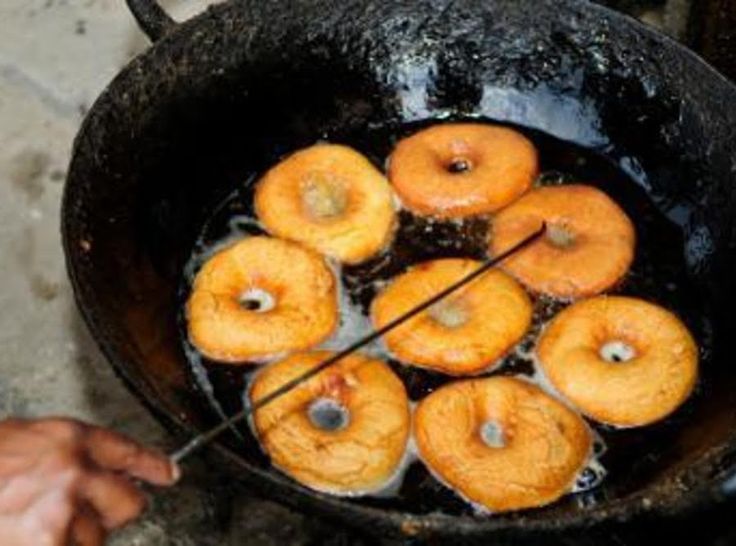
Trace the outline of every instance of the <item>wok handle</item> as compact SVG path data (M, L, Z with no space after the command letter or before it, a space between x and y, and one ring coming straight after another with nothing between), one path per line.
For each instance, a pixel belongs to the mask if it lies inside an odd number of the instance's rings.
M152 42L156 41L176 26L176 21L168 15L156 0L126 0L128 6L141 29L149 38Z

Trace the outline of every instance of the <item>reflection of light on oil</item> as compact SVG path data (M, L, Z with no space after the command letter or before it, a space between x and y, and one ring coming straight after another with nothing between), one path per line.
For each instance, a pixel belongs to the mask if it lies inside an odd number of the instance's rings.
M396 60L388 77L396 87L403 118L408 121L423 119L432 116L436 117L438 113L432 109L428 103L429 92L428 87L433 80L437 71L437 65L434 59L429 60L407 56Z
M217 414L220 419L224 420L228 417L216 396L213 384L210 380L209 375L203 363L200 353L187 341L184 342L184 351L186 358L189 363L197 385ZM242 439L242 435L235 425L231 425L229 428L238 438Z
M228 233L213 244L207 244L205 236L207 229L206 225L195 244L191 255L183 269L184 280L190 287L192 283L197 272L209 258L221 250L226 248L248 236L252 236L254 230L258 232L263 230L262 226L255 218L242 214L238 214L229 219L228 224Z
M600 462L597 457L592 456L583 469L579 472L571 491L573 493L579 493L589 491L599 486L605 478L607 472L603 465Z
M646 173L638 158L627 156L619 159L619 166L622 170L646 189L651 191L651 186Z
M685 258L689 266L696 272L701 271L706 265L710 256L714 253L715 249L712 235L708 227L703 224L695 226L691 232L685 243Z
M341 266L333 262L329 264L338 282L338 292L339 324L334 333L317 348L321 350L340 351L365 337L374 330L369 316L357 305L352 302L347 290L343 287L343 283L339 281L342 277ZM388 356L387 352L380 340L376 340L360 349L360 353L385 360Z
M589 100L582 100L556 92L543 83L532 90L523 92L516 89L492 87L484 87L479 109L480 115L541 130L559 138L590 147L603 147L609 143L608 138L601 132L601 122L595 104Z

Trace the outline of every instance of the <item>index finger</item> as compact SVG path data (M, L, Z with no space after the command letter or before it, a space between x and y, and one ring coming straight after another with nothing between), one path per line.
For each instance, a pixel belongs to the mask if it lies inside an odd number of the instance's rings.
M156 485L171 485L179 480L180 474L178 466L163 453L150 449L123 435L110 430L98 427L90 427L86 433L84 443L88 455L93 462L103 469L125 472L132 477L140 479Z

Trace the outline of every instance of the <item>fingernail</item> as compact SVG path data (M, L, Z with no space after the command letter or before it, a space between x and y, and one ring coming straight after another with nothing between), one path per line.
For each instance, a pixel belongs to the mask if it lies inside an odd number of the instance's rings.
M171 467L172 483L174 483L178 482L181 477L182 473L180 466L175 462L171 460Z

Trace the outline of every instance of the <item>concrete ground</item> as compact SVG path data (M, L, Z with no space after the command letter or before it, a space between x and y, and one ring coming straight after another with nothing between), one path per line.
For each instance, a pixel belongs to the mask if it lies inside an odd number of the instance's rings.
M59 206L72 140L87 108L116 72L133 56L148 46L145 37L138 31L122 0L1 0L0 5L0 256L0 310L0 394L0 415L39 416L62 414L113 427L155 446L167 447L170 440L159 426L115 378L80 320L65 273L59 233ZM218 532L201 469L194 468L194 474L175 490L152 496L152 507L146 517L117 536L111 544L138 546L197 546L211 544L308 544L317 531L305 527L305 518L274 503L253 499L242 499L243 514L235 514L232 527ZM202 8L202 2L180 2L190 13ZM184 10L175 5L172 13L184 17Z
M147 47L147 41L135 25L122 0L0 0L0 256L0 310L0 415L39 416L62 414L113 427L150 444L167 448L170 442L165 433L112 374L78 316L65 272L59 234L59 206L72 140L86 110L106 84L129 59ZM219 529L203 470L194 465L179 488L152 496L152 508L142 520L122 532L111 543L115 545L153 545L205 546L211 544L291 545L355 543L355 539L269 501L247 497L241 498L231 524ZM639 8L638 15L678 36L683 34L687 0L672 0L663 8ZM164 1L174 15L182 18L201 9L205 1Z

